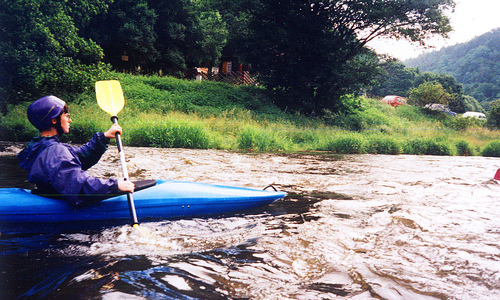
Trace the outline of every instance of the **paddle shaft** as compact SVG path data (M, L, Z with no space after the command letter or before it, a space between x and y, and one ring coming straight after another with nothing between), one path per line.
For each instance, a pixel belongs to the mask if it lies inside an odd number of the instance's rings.
M121 165L123 176L125 181L129 180L128 172L126 167L125 156L123 150L120 133L116 133L116 136L117 146L119 154ZM133 225L137 225L139 224L137 216L134 202L132 194L128 191L127 196L128 204L131 217ZM112 119L111 120L114 124L118 124L118 117L114 116L110 118Z

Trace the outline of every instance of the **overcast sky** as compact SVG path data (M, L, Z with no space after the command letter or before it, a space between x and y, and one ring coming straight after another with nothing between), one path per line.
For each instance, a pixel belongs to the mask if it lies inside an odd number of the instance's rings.
M386 53L402 60L415 57L424 52L436 51L443 47L454 45L458 43L464 43L493 29L500 27L500 0L455 0L456 6L454 12L447 13L451 19L451 24L454 30L450 34L450 38L446 40L442 38L433 38L429 44L435 47L428 50L417 45L413 45L405 41L383 40L372 41L369 46L374 49L380 54Z

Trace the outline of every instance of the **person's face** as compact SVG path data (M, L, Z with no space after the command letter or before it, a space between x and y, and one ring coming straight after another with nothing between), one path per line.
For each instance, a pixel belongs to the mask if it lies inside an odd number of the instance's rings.
M65 134L69 133L70 125L70 124L72 121L69 113L63 113L61 116L60 120L61 126L62 129Z

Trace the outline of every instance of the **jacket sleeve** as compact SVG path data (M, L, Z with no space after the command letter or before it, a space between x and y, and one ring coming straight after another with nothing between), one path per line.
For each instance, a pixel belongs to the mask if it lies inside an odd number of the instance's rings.
M118 193L118 184L116 179L101 179L90 176L87 172L82 169L79 159L72 154L69 148L63 145L58 145L49 148L44 153L45 157L44 170L47 175L51 185L73 205L81 205L94 203L102 199L104 195L113 194ZM85 195L92 195L92 197L85 197Z
M106 150L107 150L110 139L105 137L103 133L95 133L90 141L84 145L80 147L72 147L72 150L77 154L79 159L81 163L81 167L83 170L87 170L98 162Z

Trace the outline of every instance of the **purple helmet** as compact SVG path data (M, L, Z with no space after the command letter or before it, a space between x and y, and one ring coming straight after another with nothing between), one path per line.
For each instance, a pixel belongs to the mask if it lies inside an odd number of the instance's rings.
M37 129L41 130L49 128L52 125L51 120L56 117L60 115L64 108L66 104L63 100L51 95L45 96L35 101L28 107L27 112L27 116L29 120Z

